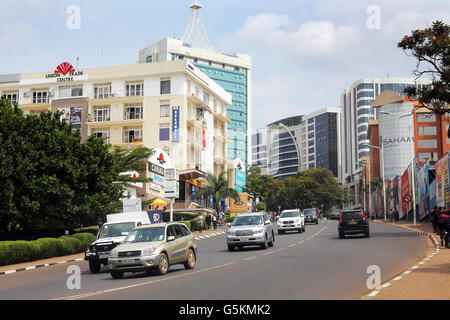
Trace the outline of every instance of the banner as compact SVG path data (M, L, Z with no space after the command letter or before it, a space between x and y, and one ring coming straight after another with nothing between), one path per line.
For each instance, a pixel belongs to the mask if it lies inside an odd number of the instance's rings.
M428 214L430 209L429 206L429 193L428 170L428 165L425 163L418 171L417 179L418 181L418 187L419 215L419 219L421 219L426 215Z
M409 209L409 202L405 200L407 199L404 197L410 197L409 188L409 179L408 170L406 170L403 174L401 178L401 212L399 209L400 216L400 220L403 216L407 216Z
M447 203L448 195L449 192L448 187L448 154L447 154L439 160L438 160L435 166L436 168L436 199L438 207L446 207Z
M151 211L147 211L147 213L152 224L161 223L163 222L163 210L153 210Z
M179 128L179 106L173 106L172 109L172 141L174 142L178 142L180 141Z

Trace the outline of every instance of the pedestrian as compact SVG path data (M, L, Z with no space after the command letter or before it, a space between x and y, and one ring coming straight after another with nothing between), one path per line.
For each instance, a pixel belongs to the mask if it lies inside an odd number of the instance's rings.
M438 211L439 211L437 206L435 206L432 210L430 214L431 215L431 219L433 230L433 232L437 234L438 216Z
M219 210L219 220L218 218L219 222L219 225L222 225L222 221L223 215L221 210Z
M198 218L197 216L198 222L198 228L200 232L202 232L203 226L203 217L202 213L199 213Z
M450 210L444 210L440 216L439 220L440 226L440 231L441 245L445 245L446 248L449 248L449 244L450 224Z
M212 218L213 228L215 231L217 228L217 217L215 214Z
M399 219L399 213L396 207L395 207L394 211L394 215L395 221L398 221Z
M206 225L206 230L209 230L210 229L211 219L211 215L208 213L207 212L206 221L205 219Z
M391 223L393 220L393 212L392 208L389 208L389 214Z

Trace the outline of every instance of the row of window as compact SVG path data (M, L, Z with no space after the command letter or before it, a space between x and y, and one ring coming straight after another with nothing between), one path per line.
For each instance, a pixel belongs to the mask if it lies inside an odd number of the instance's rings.
M140 103L139 105L126 105L124 108L124 113L123 120L143 119L143 107ZM100 107L93 106L93 122L100 122L109 121L111 113L110 106L98 106ZM161 101L160 106L160 117L165 118L171 116L170 109L170 101L169 100L165 101Z
M122 134L122 143L131 143L142 142L142 134L143 130L142 127L124 127ZM159 124L159 141L169 141L170 137L170 128L169 124ZM101 128L92 129L92 133L97 137L104 138L106 139L106 143L109 143L110 132L109 129Z

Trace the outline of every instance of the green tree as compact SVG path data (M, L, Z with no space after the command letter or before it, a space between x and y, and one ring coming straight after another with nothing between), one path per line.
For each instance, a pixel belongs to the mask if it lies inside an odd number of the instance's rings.
M125 154L110 152L110 145L105 144L102 139L91 136L82 144L78 130L74 135L70 124L60 120L60 113L41 113L40 116L30 115L24 118L22 110L16 105L12 107L8 100L2 99L0 103L0 233L4 236L12 232L31 232L44 229L49 230L71 229L81 224L97 223L116 207L123 193L123 183L131 177L122 177L119 173L139 168L136 164L143 161L138 157L150 155L151 150L130 151Z
M226 177L226 172L224 171L217 176L210 173L206 173L204 177L206 181L202 192L205 197L213 196L214 202L214 206L217 210L219 205L220 200L224 197L228 198L232 198L236 201L240 200L238 192L234 189L230 187L230 183Z

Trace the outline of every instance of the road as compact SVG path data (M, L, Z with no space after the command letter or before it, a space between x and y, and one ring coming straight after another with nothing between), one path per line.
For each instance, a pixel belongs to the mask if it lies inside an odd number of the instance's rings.
M91 274L86 261L63 264L17 273L0 276L0 299L130 299L199 300L246 299L250 300L323 299L358 299L369 291L366 286L368 265L380 266L382 282L389 280L413 265L425 255L425 240L419 236L400 229L382 224L371 223L371 238L355 236L339 240L336 221L322 221L317 225L306 225L306 232L277 235L274 247L265 250L258 248L246 248L240 251L228 252L224 235L198 240L198 260L195 270L185 270L183 266L173 266L165 276L126 273L123 279L113 280L105 266L99 274ZM78 265L81 269L81 289L69 290L65 284L69 276L66 272L69 265Z

